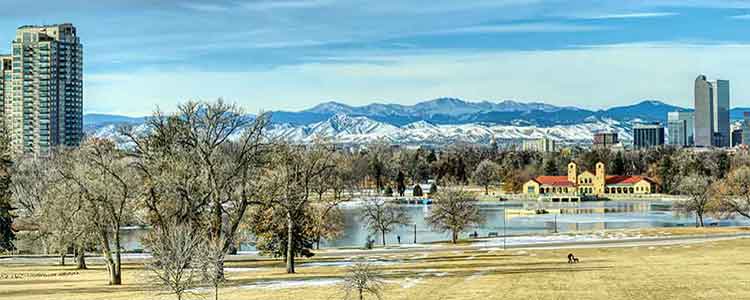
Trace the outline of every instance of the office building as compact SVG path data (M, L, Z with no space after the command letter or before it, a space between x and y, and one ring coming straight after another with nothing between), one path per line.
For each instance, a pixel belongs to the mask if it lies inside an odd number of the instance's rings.
M45 153L55 146L77 146L82 138L83 64L82 55L83 47L72 23L46 26L23 26L17 29L15 38L12 42L12 56L3 58L4 72L9 72L4 62L10 62L10 82L8 86L8 76L4 77L3 113L4 127L11 140L11 147L18 153Z
M715 141L713 146L722 147L728 147L730 144L729 138L731 130L730 125L730 99L729 80L716 80L711 82L712 88L712 98L714 110L713 122Z
M658 123L650 123L648 124L636 124L633 130L634 144L634 148L638 149L642 149L654 147L664 145L665 138L664 129L662 125Z
M668 112L668 145L687 146L693 145L694 141L694 136L693 132L694 124L694 112Z
M731 147L735 147L740 145L743 144L743 129L739 128L737 129L732 130L730 143L731 141Z
M523 150L541 152L545 153L550 152L555 152L557 148L556 141L547 137L533 140L523 140Z
M696 78L695 85L695 145L705 147L711 146L720 147L725 147L729 146L730 135L729 118L730 97L729 88L729 81L723 80L708 81L705 75L701 75Z
M615 145L619 144L618 134L615 132L599 132L595 133L594 132L593 147L595 149L600 149L609 148Z
M743 144L747 145L750 141L750 112L744 112L743 115L743 120L741 124L742 135L741 136L741 144Z

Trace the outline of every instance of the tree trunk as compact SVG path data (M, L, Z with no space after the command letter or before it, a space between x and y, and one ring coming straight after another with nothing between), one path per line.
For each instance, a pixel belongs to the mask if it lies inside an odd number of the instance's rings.
M65 261L66 251L64 251L60 253L60 263L59 261L60 266L65 266Z
M293 248L294 244L293 235L293 220L290 212L286 212L287 222L287 250L286 257L287 261L286 264L288 274L292 274L295 273L294 266L294 253Z
M218 300L219 298L219 290L218 286L215 286L214 289L214 300Z
M76 248L76 257L77 269L82 270L88 269L87 268L87 267L85 259L85 250L84 250L81 248Z
M361 288L358 289L359 295L359 300L363 300L364 299L363 296L363 289Z
M457 243L458 237L458 233L457 231L453 231L452 234L452 243L455 244Z
M114 259L113 278L114 285L121 285L121 248L119 232L119 224L114 232L115 245L114 254L115 255Z
M488 195L488 186L485 186L485 195Z
M699 227L704 227L704 224L703 213L699 213L701 214L698 214L699 222Z
M386 244L386 238L385 231L383 230L381 231L382 235L382 244L385 248Z

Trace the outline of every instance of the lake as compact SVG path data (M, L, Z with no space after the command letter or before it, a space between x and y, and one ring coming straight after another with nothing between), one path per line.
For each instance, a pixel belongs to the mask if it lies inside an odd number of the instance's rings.
M591 201L578 203L542 203L544 209L559 209L578 210L578 213L553 215L549 214L525 216L504 213L505 209L516 211L524 209L537 209L537 203L523 202L505 202L483 203L479 207L486 220L485 224L461 234L461 238L466 238L470 232L476 231L480 237L486 237L491 231L502 235L537 234L559 232L592 231L610 229L628 229L662 227L694 226L695 218L691 215L673 213L670 202L652 201ZM421 243L450 240L450 233L435 232L425 221L425 216L430 214L431 205L403 205L411 219L410 225L398 227L386 236L386 243L396 244L400 235L401 244L414 244L416 225L416 242ZM382 241L380 235L370 233L359 220L359 206L350 204L342 207L345 224L343 236L335 240L322 242L321 247L362 247L368 238L374 239L379 245ZM122 237L126 249L140 249L139 239L143 234L143 230L126 230ZM706 224L715 222L719 226L729 226L750 225L750 221L742 217L734 219L722 220L706 219ZM243 250L252 250L252 245L242 246Z

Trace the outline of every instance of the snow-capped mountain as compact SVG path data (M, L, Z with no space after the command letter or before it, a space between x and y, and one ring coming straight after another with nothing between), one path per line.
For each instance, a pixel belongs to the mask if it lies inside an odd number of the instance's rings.
M338 143L362 144L382 139L395 144L426 144L441 145L455 143L489 143L493 137L499 141L514 141L547 137L570 143L590 143L596 131L617 131L621 140L626 141L632 140L632 124L638 122L665 121L667 112L686 109L652 100L643 101L636 104L594 111L572 107L560 107L539 103L524 103L512 101L492 102L469 102L452 98L441 98L412 105L386 104L373 104L355 107L335 102L322 103L310 109L297 112L276 111L272 113L270 133L275 136L299 142L308 142L320 136L329 138ZM84 121L87 134L103 138L110 138L120 143L127 142L116 129L122 125L129 125L140 134L147 134L148 130L143 123L146 118L134 118L111 115L85 115ZM742 114L739 107L732 110L733 115Z

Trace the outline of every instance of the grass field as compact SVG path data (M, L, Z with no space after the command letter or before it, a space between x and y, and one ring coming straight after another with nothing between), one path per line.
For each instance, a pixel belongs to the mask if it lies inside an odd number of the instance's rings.
M389 254L373 257L388 283L384 299L608 299L750 299L750 256L750 238L701 243L613 248L597 248L566 250L471 250L463 251L447 249L442 252ZM125 266L124 286L112 287L106 285L103 266L92 263L92 270L76 271L71 268L27 263L3 264L0 259L0 299L171 299L170 295L159 295L158 290L151 288L140 264L130 263ZM221 290L222 299L341 299L338 285L351 258L318 257L300 262L296 275L285 275L281 261L268 259L233 261L227 263L228 285ZM677 233L704 233L726 232L728 229L677 229L684 231ZM567 263L566 256L571 251L581 258L581 263L572 265Z

